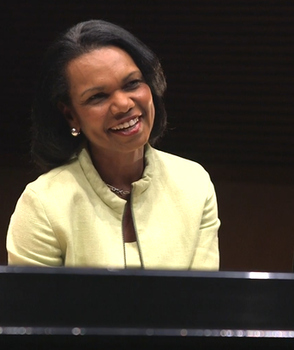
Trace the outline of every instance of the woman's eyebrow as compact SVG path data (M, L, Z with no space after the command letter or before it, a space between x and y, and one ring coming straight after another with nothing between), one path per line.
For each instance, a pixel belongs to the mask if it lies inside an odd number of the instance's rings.
M95 86L85 90L81 95L82 98L87 92L98 91L103 91L105 89L105 85L100 85L102 86ZM140 70L136 70L131 72L124 78L123 78L122 82L124 83L130 79L133 75L140 74L140 77L142 74Z

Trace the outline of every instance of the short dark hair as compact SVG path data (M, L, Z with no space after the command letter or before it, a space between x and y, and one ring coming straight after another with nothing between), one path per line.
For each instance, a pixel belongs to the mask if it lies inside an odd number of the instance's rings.
M70 104L69 88L66 73L66 69L70 61L82 55L100 47L111 46L119 47L130 55L142 73L146 82L150 87L155 108L155 119L149 142L153 145L163 135L166 128L167 120L163 97L166 87L166 82L162 68L158 58L153 51L127 30L115 24L102 20L89 20L75 25L60 35L49 47L44 57L37 86L31 114L32 124L32 133L31 154L34 161L44 172L68 162L73 155L78 152L86 140L82 134L78 137L72 137L67 121L58 107L58 103Z

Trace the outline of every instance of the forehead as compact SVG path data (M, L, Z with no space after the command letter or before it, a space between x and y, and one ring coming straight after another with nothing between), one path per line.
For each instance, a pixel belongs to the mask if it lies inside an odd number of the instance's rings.
M67 66L67 71L70 76L74 73L76 74L79 72L84 74L88 71L99 71L103 72L112 71L120 69L133 69L138 68L130 55L125 51L117 47L113 46L108 46L106 47L98 48L86 53L85 53L69 62Z

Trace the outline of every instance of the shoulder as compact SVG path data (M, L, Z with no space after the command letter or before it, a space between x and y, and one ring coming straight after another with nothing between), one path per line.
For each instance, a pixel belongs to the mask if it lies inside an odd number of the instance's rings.
M67 186L73 181L75 181L77 174L79 174L79 165L76 159L70 163L56 168L48 172L41 175L35 180L27 185L25 189L37 192L49 190L54 188L58 190Z
M45 191L59 191L63 192L65 189L69 189L73 190L75 184L81 184L86 180L84 166L88 166L87 172L94 172L93 165L89 156L86 150L82 148L82 151L76 156L71 159L71 161L66 164L59 167L53 169L48 172L41 175L34 181L28 184L26 188L36 192Z
M152 157L155 163L160 167L162 171L167 171L170 175L179 176L183 179L184 178L189 177L189 178L197 176L198 177L209 179L209 174L203 166L197 162L169 153L152 148Z
M153 170L153 178L155 178L157 182L161 183L163 188L171 188L174 193L178 189L181 193L185 193L189 196L193 196L199 199L202 195L204 199L214 193L214 187L209 174L202 165L194 161L172 154L151 148L147 154L147 161L148 159L148 153L150 154L149 158L151 167Z
M191 202L204 203L207 199L213 197L215 192L214 186L211 180L210 175L202 165L197 162L172 154L151 148L149 154L150 165L153 170L153 182L157 184L160 188L166 192L172 193L177 199L182 198L186 199L190 198Z

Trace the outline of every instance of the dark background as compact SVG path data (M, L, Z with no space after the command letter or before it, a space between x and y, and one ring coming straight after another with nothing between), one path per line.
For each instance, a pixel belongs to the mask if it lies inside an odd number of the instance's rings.
M0 179L1 208L0 223L0 264L6 264L5 239L8 222L16 201L27 182L33 180L37 174L29 160L29 117L35 82L43 52L58 33L80 21L96 18L112 21L131 31L154 50L160 58L166 75L168 87L165 99L169 118L169 132L157 147L199 162L208 170L215 185L219 203L219 214L222 224L220 231L221 269L228 270L291 271L294 248L294 223L293 219L294 197L293 159L294 155L293 85L294 69L294 1L223 0L115 1L52 1L2 1L0 5L1 40L0 71L1 76Z

